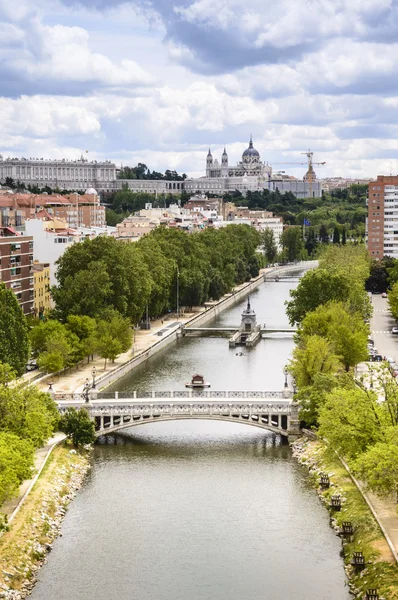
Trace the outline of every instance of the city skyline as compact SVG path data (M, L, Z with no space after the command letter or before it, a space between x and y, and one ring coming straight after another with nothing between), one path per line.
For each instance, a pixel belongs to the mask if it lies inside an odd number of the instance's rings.
M93 0L37 0L32 8L27 0L19 0L17 7L0 0L1 60L0 132L2 156L78 159L82 153L90 160L103 160L132 165L144 161L151 170L175 169L191 176L203 176L203 154L210 147L218 157L226 144L231 163L236 164L251 132L263 160L300 178L306 165L281 165L285 162L305 162L302 152L314 150L314 160L328 163L317 171L318 177L338 176L360 178L397 172L398 152L396 117L398 98L395 70L397 47L398 12L391 1L325 5L315 0L309 12L307 2L286 0L276 5L253 0L249 9L234 0L212 3L208 0L169 2L161 0L129 2Z

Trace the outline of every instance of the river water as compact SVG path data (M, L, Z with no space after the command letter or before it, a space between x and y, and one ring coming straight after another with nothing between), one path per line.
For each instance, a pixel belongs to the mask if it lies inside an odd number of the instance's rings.
M307 472L292 459L289 447L276 435L243 424L190 420L142 425L126 429L123 433L102 438L94 449L93 468L85 484L70 507L62 528L63 536L57 540L32 595L33 600L228 600L349 600L342 560L339 555L341 544L329 526L328 515L308 481ZM184 383L197 371L203 374L215 390L278 390L284 386L283 368L293 348L292 337L263 340L252 350L229 350L227 338L185 338L154 357L113 387L120 390L184 389ZM251 302L260 322L275 327L288 325L284 310L290 283L265 283L252 295ZM239 325L244 302L219 316L217 325Z

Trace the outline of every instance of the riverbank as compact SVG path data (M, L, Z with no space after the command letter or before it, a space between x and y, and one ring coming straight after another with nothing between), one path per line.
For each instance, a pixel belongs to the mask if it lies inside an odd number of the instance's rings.
M29 495L11 523L9 530L4 532L0 537L0 554L1 558L0 579L0 598L5 598L9 600L22 600L28 596L35 583L38 570L46 560L47 553L51 551L51 545L55 538L60 534L61 524L66 512L67 507L81 486L90 467L88 450L76 451L68 445L55 447L41 474Z
M320 499L330 511L332 527L338 532L343 522L351 522L355 531L350 540L343 540L342 552L344 557L346 574L349 579L351 592L355 598L363 598L367 589L377 589L380 597L390 600L398 600L398 568L389 546L379 526L361 494L337 456L327 448L325 444L318 440L310 440L302 438L293 444L293 456L304 466L309 470ZM367 568L356 574L350 563L354 552L363 552ZM335 511L330 508L331 497L340 494L342 503L341 511ZM328 473L330 480L330 488L322 489L319 484L320 473Z
M104 360L97 357L91 363L82 365L63 374L50 376L46 375L34 383L46 392L51 381L54 393L61 394L81 393L83 386L86 381L92 382L92 371L94 366L96 371L96 389L104 388L118 380L131 370L146 360L155 353L176 340L180 334L181 326L192 325L200 326L204 325L223 311L242 300L246 296L263 283L265 275L272 273L287 274L305 269L313 268L317 265L317 261L308 261L301 263L280 267L263 269L258 277L236 287L232 292L227 294L217 302L207 303L206 306L198 307L193 312L180 315L179 319L174 315L151 321L151 330L135 330L135 337L133 345L126 353L119 355L115 362L108 365L107 370L104 369Z

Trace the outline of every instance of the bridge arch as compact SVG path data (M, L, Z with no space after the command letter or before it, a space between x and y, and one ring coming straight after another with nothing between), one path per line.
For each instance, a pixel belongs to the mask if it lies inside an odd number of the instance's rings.
M101 423L96 420L96 428L95 435L98 437L119 431L124 429L147 424L152 423L183 420L205 420L229 422L252 426L264 430L279 434L286 437L290 434L288 425L289 423L287 416L282 420L282 415L269 418L265 415L264 416L253 414L240 415L236 414L235 416L231 415L160 415L157 417L149 415L138 415L134 417L127 417L117 416L109 417L106 421L101 419Z

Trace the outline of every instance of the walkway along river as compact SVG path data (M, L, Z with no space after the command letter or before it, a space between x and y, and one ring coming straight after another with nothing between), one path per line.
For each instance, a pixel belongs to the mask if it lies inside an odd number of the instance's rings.
M35 600L88 600L92 598L117 600L349 600L340 553L341 543L329 526L328 515L308 481L307 473L292 459L290 448L277 436L242 424L202 421L180 421L149 424L124 430L123 435L110 435L101 439L94 449L93 468L85 485L71 506L63 525L63 537L56 541L31 598ZM196 370L203 374L215 390L277 390L283 387L283 368L293 348L292 337L263 340L252 350L229 349L227 338L200 337L183 339L150 359L112 388L120 391L179 390ZM283 307L291 282L263 284L250 299L260 322L275 327L288 325ZM239 324L244 301L217 319L219 325Z

